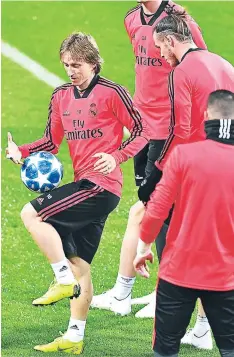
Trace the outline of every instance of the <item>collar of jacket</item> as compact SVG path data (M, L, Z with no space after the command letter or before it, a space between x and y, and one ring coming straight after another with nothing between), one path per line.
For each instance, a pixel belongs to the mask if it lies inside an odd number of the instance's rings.
M213 120L209 120L205 121L205 126L206 138L209 139L217 141L223 143L227 144L234 145L234 119L215 119Z

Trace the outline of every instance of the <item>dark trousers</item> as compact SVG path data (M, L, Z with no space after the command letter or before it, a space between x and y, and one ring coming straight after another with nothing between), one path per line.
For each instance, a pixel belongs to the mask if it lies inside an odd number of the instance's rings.
M150 140L148 144L134 157L134 166L135 178L136 186L140 186L145 177L146 177L150 174L153 167L156 161L160 155L162 150L165 143L165 140Z
M134 157L134 166L136 185L139 186L145 177L149 176L154 166L156 161L160 155L165 143L165 140L150 140L148 144ZM160 232L156 240L156 249L159 262L160 263L163 250L165 246L168 227L171 217L172 211L171 211Z
M156 298L157 300L155 315L155 320L153 346L155 357L177 357L179 352L180 342L185 333L195 306L197 299L200 298L213 333L218 348L222 357L234 357L234 290L228 291L213 291L193 289L176 286L161 279L159 279Z

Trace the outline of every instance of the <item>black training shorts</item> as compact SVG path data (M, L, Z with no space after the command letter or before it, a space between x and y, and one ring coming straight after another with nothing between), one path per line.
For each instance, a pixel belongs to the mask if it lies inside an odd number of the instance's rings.
M109 214L115 209L119 202L120 198L114 194L93 183L88 180L82 180L77 182L73 182L62 186L48 193L43 194L37 198L31 201L32 205L43 220L53 226L59 234L61 238L65 255L69 258L78 256L90 264L98 248L105 222Z

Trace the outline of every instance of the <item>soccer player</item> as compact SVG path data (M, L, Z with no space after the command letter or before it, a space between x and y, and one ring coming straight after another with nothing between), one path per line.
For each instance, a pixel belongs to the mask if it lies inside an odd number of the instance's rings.
M151 250L151 246L173 203L174 210L167 236L166 244L159 270L159 275L153 344L154 357L178 357L180 341L190 320L197 298L201 299L221 355L225 357L234 357L234 202L233 198L234 188L234 93L226 90L218 90L210 93L205 119L206 140L194 143L179 145L173 150L165 165L162 178L150 198L141 224L140 237L137 250L137 255L134 262L135 269L143 276L148 277L149 273L146 264L147 259L152 261L153 257ZM197 54L201 61L201 66L197 68L203 76L204 72L202 60L207 54L201 56ZM194 57L191 52L184 61L189 62L188 56ZM217 75L222 73L217 70ZM204 80L209 79L205 75Z
M63 42L60 49L60 57L71 83L65 84L55 89L50 100L48 121L43 138L32 143L18 146L13 142L11 134L8 135L8 155L15 163L19 163L21 159L37 151L49 151L53 153L57 153L62 140L66 138L74 168L74 182L61 186L48 194L46 193L26 204L22 211L21 216L26 228L31 234L34 240L48 259L54 272L56 280L44 296L34 301L34 305L46 305L54 303L66 297L79 296L79 284L82 290L79 299L71 299L71 316L66 333L49 344L36 346L36 350L47 352L63 351L67 353L81 354L83 349L83 341L87 315L93 292L91 278L90 265L97 250L105 223L109 213L115 209L119 202L122 186L122 174L119 165L133 156L146 145L148 138L147 130L138 111L134 106L131 98L123 87L109 80L99 76L103 61L96 43L92 36L81 33L76 33L67 37ZM128 128L131 134L126 141L122 143L124 126Z
M168 94L168 76L172 68L161 55L159 49L155 48L152 34L154 26L163 18L168 16L172 9L179 10L183 10L180 6L170 1L154 0L156 1L138 1L139 4L128 12L124 22L126 30L132 45L135 58L135 86L134 103L146 121L150 130L150 140L148 145L134 157L134 166L135 170L136 184L140 185L144 177L149 175L155 162L159 157L169 133L170 117L171 113L170 100ZM131 258L129 255L133 242L127 228L122 245L120 260L119 273L114 288L101 295L94 296L92 303L93 307L110 309L118 314L125 315L131 312L131 292L135 279L135 273L132 264L135 254ZM136 299L135 302L144 303L150 302L151 303L136 313L136 317L154 317L155 303L155 296L154 294L144 298ZM188 16L189 25L194 41L199 48L207 49L200 30L194 19ZM169 220L164 224L156 241L157 250L159 261L161 257L162 252L165 242L165 236L167 231ZM130 224L132 211L131 210L128 225Z

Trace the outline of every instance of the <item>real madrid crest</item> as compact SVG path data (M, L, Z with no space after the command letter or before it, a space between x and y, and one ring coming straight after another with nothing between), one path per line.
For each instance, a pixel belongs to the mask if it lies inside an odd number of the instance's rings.
M95 103L91 103L90 106L89 112L89 116L94 117L97 115L97 107Z

